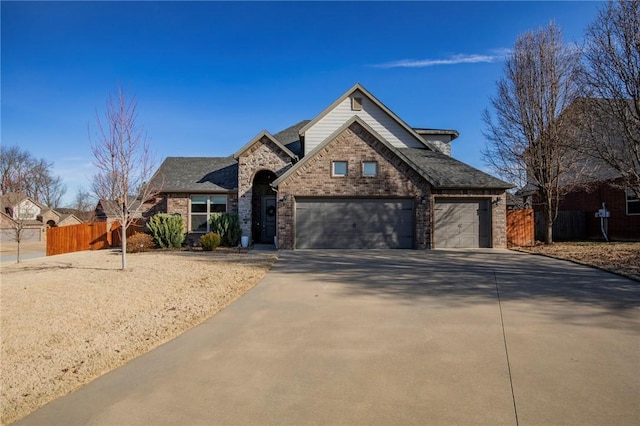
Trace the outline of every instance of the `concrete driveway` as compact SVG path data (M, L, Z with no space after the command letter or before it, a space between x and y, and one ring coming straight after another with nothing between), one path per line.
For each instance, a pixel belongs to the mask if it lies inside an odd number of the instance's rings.
M21 261L42 257L46 257L46 241L31 242L27 241L20 244ZM14 241L4 241L0 243L0 263L15 263L17 259L18 244Z
M302 251L282 253L279 262L252 291L211 319L168 343L31 414L19 425L46 425L383 424L595 425L636 424L640 422L640 290L637 282L562 261L506 251Z

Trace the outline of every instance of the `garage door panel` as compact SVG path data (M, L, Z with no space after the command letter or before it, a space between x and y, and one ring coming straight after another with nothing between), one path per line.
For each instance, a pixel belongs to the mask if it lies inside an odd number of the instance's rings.
M477 200L437 200L435 204L434 221L434 246L438 248L473 248L490 246L490 218L488 200Z
M355 200L337 199L299 199L296 203L296 248L413 248L413 200L397 199L359 199Z

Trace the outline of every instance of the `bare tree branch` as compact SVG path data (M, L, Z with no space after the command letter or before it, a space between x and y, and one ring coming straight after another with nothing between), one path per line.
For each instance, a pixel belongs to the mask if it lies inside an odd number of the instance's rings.
M640 197L640 0L620 0L615 2L610 1L604 9L600 10L595 21L586 29L586 42L584 53L586 68L582 76L585 88L585 97L597 98L589 102L582 103L584 117L591 117L587 120L583 120L581 129L587 140L583 151L600 160L620 174L623 187L629 187Z
M21 193L52 208L58 207L61 199L66 191L66 187L59 176L54 176L52 170L53 164L43 159L36 159L27 151L15 146L7 147L3 145L0 149L0 193L5 194L13 192Z
M96 113L97 133L91 140L94 162L97 172L93 178L92 189L104 208L115 214L122 227L122 270L127 268L126 251L126 231L136 217L141 217L146 201L153 198L161 188L150 183L156 164L145 133L137 122L137 100L135 96L130 97L120 86L116 92L108 97L103 117Z
M486 125L485 136L489 141L483 152L483 158L497 174L515 183L521 188L529 187L536 191L543 208L545 223L545 242L552 243L552 226L556 216L559 200L570 188L569 184L575 181L580 172L579 165L574 159L576 154L566 142L568 136L562 113L579 95L578 74L580 70L580 56L578 50L563 44L561 32L552 22L548 27L525 33L517 39L512 53L505 62L504 77L497 83L497 95L490 100L493 113L486 109L483 117Z

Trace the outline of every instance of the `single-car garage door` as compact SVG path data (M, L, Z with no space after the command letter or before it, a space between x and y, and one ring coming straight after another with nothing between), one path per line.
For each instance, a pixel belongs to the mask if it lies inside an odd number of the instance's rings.
M369 249L388 248L413 248L414 232L414 224L413 201L409 199L343 199L329 198L307 199L296 199L296 248L300 249L315 248L365 248Z
M436 200L434 218L434 247L439 248L469 248L490 247L491 226L489 200Z

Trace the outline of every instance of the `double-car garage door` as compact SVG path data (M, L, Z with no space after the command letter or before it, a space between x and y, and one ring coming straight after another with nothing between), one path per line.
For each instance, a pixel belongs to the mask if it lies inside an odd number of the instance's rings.
M356 248L376 249L381 248L414 248L414 222L413 199L350 199L330 198L304 199L296 199L296 248L300 249L337 248L343 249Z

